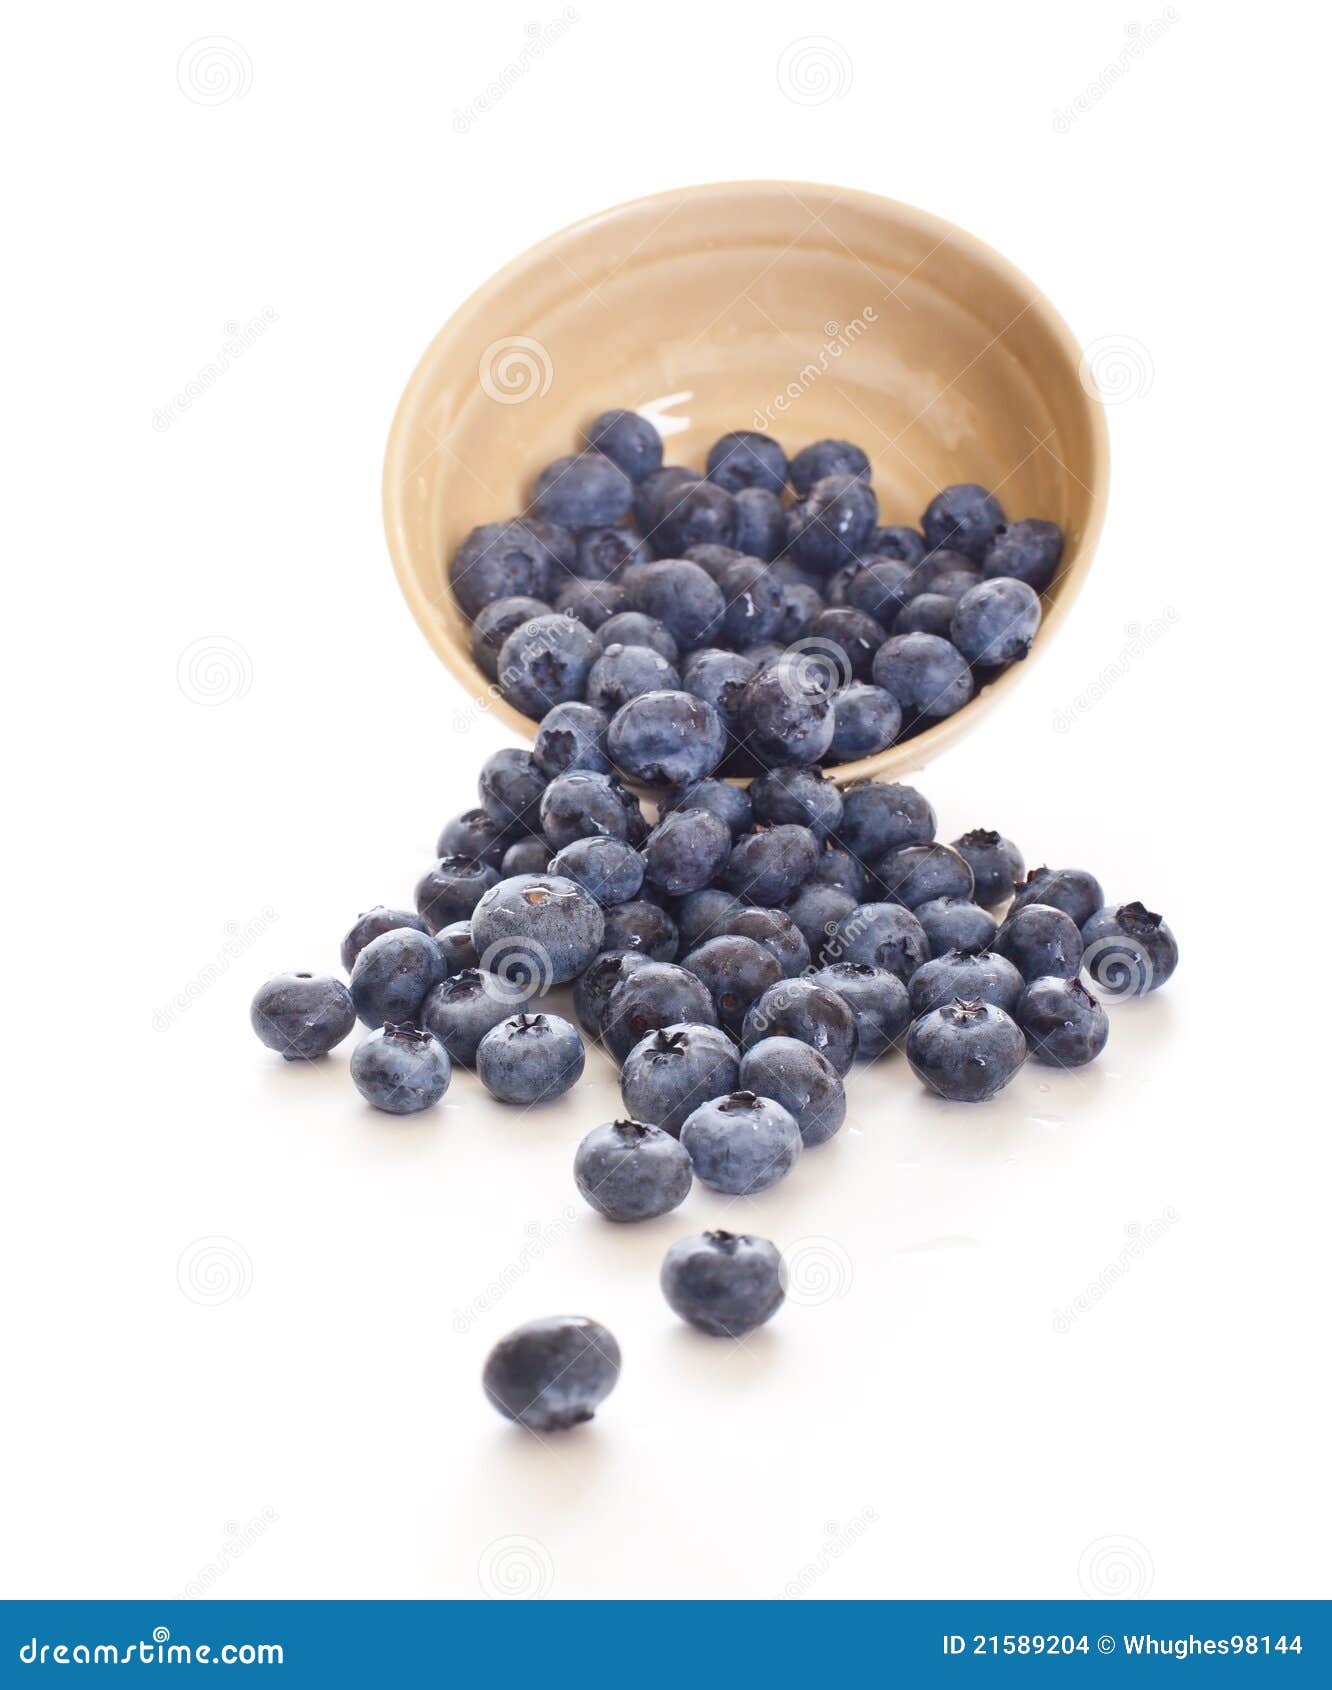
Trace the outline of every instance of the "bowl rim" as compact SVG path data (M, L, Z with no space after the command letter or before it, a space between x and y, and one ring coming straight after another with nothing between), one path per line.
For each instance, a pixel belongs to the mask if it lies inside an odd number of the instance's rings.
M452 641L435 611L437 600L425 592L412 566L403 517L402 491L420 460L411 463L408 443L441 349L451 340L465 335L495 288L584 234L629 212L672 201L722 199L736 194L799 199L800 192L830 196L877 216L888 214L964 251L1030 299L1026 309L1037 317L1077 375L1083 393L1091 466L1086 522L1075 552L1061 560L1059 597L1044 604L1041 623L1027 656L984 684L962 708L914 736L871 756L822 769L825 777L839 785L887 774L894 776L917 771L977 725L978 718L1002 701L1061 626L1088 574L1105 519L1110 479L1109 429L1080 343L1052 302L1024 271L983 240L945 218L908 203L861 189L783 178L718 180L666 189L628 199L567 223L516 254L474 287L440 327L417 360L395 409L388 433L381 482L382 511L388 550L399 587L425 640L465 691L524 740L532 741L539 725L507 703L466 651ZM750 777L729 777L734 784L747 785Z

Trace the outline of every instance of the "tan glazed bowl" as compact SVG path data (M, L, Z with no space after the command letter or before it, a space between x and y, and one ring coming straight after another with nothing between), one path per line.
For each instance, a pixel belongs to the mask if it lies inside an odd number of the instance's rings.
M472 526L522 513L536 471L579 446L582 427L603 409L621 405L651 415L665 437L666 460L702 470L709 445L728 429L770 431L791 453L819 437L846 437L870 454L882 523L916 524L933 493L949 483L978 481L996 493L1010 518L1039 517L1060 522L1067 538L1059 576L1045 596L1043 621L1028 660L1012 666L951 718L873 757L826 771L837 781L915 770L973 726L1023 677L1058 629L1091 564L1107 496L1108 448L1103 412L1069 329L1041 293L1004 259L964 231L916 209L859 191L761 180L686 188L617 206L554 234L495 273L444 325L412 374L391 427L382 488L387 537L399 583L426 638L464 688L528 740L536 725L500 699L469 653L469 626L447 587L447 562Z

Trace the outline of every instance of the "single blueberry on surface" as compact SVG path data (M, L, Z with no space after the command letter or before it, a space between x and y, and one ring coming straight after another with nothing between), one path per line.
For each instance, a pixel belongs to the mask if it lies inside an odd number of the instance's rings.
M678 1208L690 1191L693 1179L691 1161L676 1137L657 1126L633 1120L618 1120L592 1129L579 1144L574 1161L575 1182L584 1199L601 1214L612 1221L627 1222L654 1218Z
M468 919L483 893L498 882L499 872L487 863L463 856L446 856L440 858L419 880L415 889L415 900L419 914L434 932L458 920ZM396 1019L411 1019L410 1015L400 1015Z
M476 1053L476 1072L489 1093L502 1102L525 1105L554 1100L569 1091L582 1075L585 1063L584 1045L576 1027L558 1015L520 1012L490 1029L479 1042Z
M937 821L933 808L919 791L906 785L864 779L843 789L843 816L835 838L865 864L900 846L931 842L935 836Z
M1020 1029L1005 1011L991 1004L971 1001L953 1001L927 1013L911 1025L906 1046L908 1061L919 1079L939 1096L949 1101L978 1102L990 1099L1014 1079L1026 1056L1026 1044Z
M490 1402L504 1416L537 1433L566 1429L589 1420L617 1383L621 1366L620 1348L611 1333L598 1322L581 1316L555 1316L524 1323L498 1342L487 1357L483 1373L483 1387Z
M854 682L835 694L832 701L834 730L828 754L831 761L838 763L851 762L874 755L892 745L900 731L902 718L900 704L886 689L870 684Z
M984 667L993 667L1019 661L1027 656L1041 619L1041 606L1039 596L1025 583L1008 578L996 578L982 581L965 592L958 601L950 628L952 642L970 663Z
M753 1002L783 977L781 966L771 951L757 941L737 934L713 937L682 958L681 965L702 980L711 994L721 1026L734 1037L739 1035L746 1013Z
M361 951L370 941L390 931L401 928L410 928L427 934L430 930L425 919L416 912L390 908L382 905L377 905L361 913L342 941L340 955L343 968L349 973Z
M731 834L726 822L703 808L668 811L650 834L643 848L642 857L648 878L654 886L671 895L684 895L704 888L711 884L731 854Z
M819 479L788 515L788 542L791 553L799 565L822 574L828 574L844 565L858 563L861 550L877 524L878 501L869 480L855 475L833 474Z
M673 962L679 950L679 933L675 920L669 911L650 898L630 900L606 909L603 944L606 949L635 951L656 962Z
M1026 1040L1031 1057L1042 1064L1069 1069L1083 1066L1098 1057L1109 1037L1109 1019L1103 1006L1079 981L1047 976L1027 984L1013 1014Z
M807 880L821 857L819 841L808 827L790 823L762 828L741 838L731 849L722 877L723 888L755 905L776 906L785 903Z
M413 1025L388 1024L370 1034L354 1049L350 1064L351 1079L363 1098L376 1109L399 1116L421 1112L437 1103L448 1089L452 1071L451 1061L442 1044L431 1033Z
M643 858L637 850L626 842L609 837L589 836L571 843L553 857L546 868L550 874L571 880L588 892L603 909L626 902L636 897L643 883L644 873Z
M712 1231L677 1241L666 1254L661 1271L661 1287L667 1303L680 1318L712 1336L739 1338L765 1323L779 1309L785 1297L785 1269L778 1249L767 1239L721 1231Z
M735 1090L739 1084L739 1051L725 1031L709 1024L677 1023L652 1031L630 1049L622 1064L620 1083L624 1104L635 1118L651 1122L677 1138L686 1119L702 1103Z
M649 831L637 798L612 776L591 770L571 769L566 773L551 780L541 801L539 817L543 833L553 850L558 851L581 837L600 836L622 839L633 845L641 844Z
M531 507L534 514L576 533L584 529L605 527L616 523L627 513L633 501L634 485L621 468L602 451L589 451L556 459L539 473L534 484Z
M350 993L358 1018L371 1028L417 1021L425 996L444 979L445 963L435 939L412 929L394 929L369 942L361 951L351 972Z
M1043 593L1053 582L1061 559L1064 541L1062 532L1057 524L1039 519L1022 519L1000 529L985 554L982 565L984 576L1016 579L1024 582L1038 593Z
M1075 922L1061 910L1039 903L1032 903L1010 913L1001 926L994 943L994 951L1012 962L1027 981L1048 976L1072 978L1078 974L1083 958L1083 939Z
M831 990L850 1007L856 1023L856 1057L860 1060L871 1060L889 1051L910 1023L911 1005L907 988L897 975L886 969L863 963L838 962L821 968L810 977L814 984Z
M872 668L873 682L889 691L900 703L905 724L943 720L969 702L974 692L974 681L965 658L950 641L925 633L909 633L888 638L874 656Z
M1147 909L1141 902L1134 902L1116 907L1105 907L1095 912L1082 927L1081 937L1085 944L1084 968L1091 979L1112 1000L1144 995L1163 985L1175 971L1180 955L1174 935L1160 915Z
M656 690L679 689L680 677L674 665L656 651L646 646L613 644L603 649L589 671L586 687L586 702L610 716L632 698Z
M653 961L627 974L614 985L607 1002L602 1031L603 1041L617 1061L622 1062L649 1033L683 1023L716 1025L717 1017L712 998L704 983L690 972L674 964ZM642 1111L635 1105L629 1105L636 1115Z
M513 631L500 650L497 681L503 696L513 707L539 722L554 705L582 698L588 674L597 653L593 632L575 617L553 614L536 617Z
M290 1061L303 1060L312 1061L321 1058L345 1038L356 1022L356 1009L346 986L334 977L295 972L275 976L262 985L252 1000L250 1011L251 1026L263 1044Z
M940 955L923 964L912 977L909 989L911 1014L918 1017L957 999L989 1003L1012 1015L1026 983L1015 965L999 954L951 951Z
M828 476L835 475L869 477L870 461L862 449L847 441L835 439L824 439L812 443L795 454L789 465L789 481L796 494L803 499L817 482Z
M667 690L646 693L626 703L610 721L607 746L614 762L626 775L651 787L681 788L714 772L726 748L726 727L714 706L686 692Z
M899 847L888 853L875 865L874 876L884 899L914 909L920 904L940 898L970 899L974 890L974 876L966 859L948 846L933 842Z
M802 1138L794 1117L777 1102L743 1090L701 1104L687 1117L679 1137L690 1157L696 1176L707 1185L729 1195L751 1195L771 1187L791 1172L802 1150Z
M872 903L860 906L840 920L822 948L821 961L825 965L843 961L867 964L886 969L908 983L913 973L930 957L929 944L922 926L913 913L900 904Z
M1002 506L985 488L975 484L957 484L944 489L931 500L922 516L921 528L930 551L953 550L977 563L981 561L1006 520Z
M770 436L756 431L736 430L722 435L710 448L707 458L707 478L733 494L747 488L759 488L779 496L786 486L787 456L780 444Z
M811 954L818 954L839 921L856 909L859 901L858 896L844 888L810 880L787 904L784 911L799 930Z
M585 430L584 442L589 451L599 452L610 458L631 481L639 484L662 467L663 443L656 426L648 419L631 410L614 407L599 414Z
M843 1080L825 1056L805 1043L784 1035L765 1038L746 1051L740 1061L739 1087L775 1101L795 1118L805 1148L812 1148L832 1138L844 1123L847 1105Z
M471 915L472 938L484 966L496 971L499 957L527 956L543 987L574 979L603 947L604 917L595 899L574 881L552 874L514 876L493 886L480 899Z
M742 1043L746 1050L772 1035L796 1038L823 1054L841 1076L848 1072L856 1056L858 1035L856 1018L849 1004L835 991L811 978L784 979L764 992L749 1009L743 1022Z
M917 905L913 911L925 932L933 956L940 956L949 951L976 953L988 950L992 946L999 925L995 917L977 903L957 896L942 896Z
M1022 855L1015 845L996 831L989 829L972 829L952 842L954 849L967 860L973 871L976 902L991 909L1004 902L1010 897L1025 871Z

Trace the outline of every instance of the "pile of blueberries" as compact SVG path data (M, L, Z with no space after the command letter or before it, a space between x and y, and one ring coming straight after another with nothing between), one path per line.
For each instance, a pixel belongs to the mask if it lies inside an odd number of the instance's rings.
M947 487L929 502L919 527L881 526L868 457L851 442L821 439L791 457L767 434L741 430L720 437L708 454L706 476L682 466L662 467L663 442L650 420L614 409L598 416L585 433L585 450L555 461L537 475L527 515L473 528L450 562L452 593L471 626L472 657L507 702L536 722L556 705L580 703L608 720L616 766L650 786L677 786L704 773L747 776L775 766L845 764L881 751L959 710L990 677L1027 654L1041 620L1041 595L1054 580L1064 545L1059 526L1037 518L1008 523L998 499L975 483ZM684 759L668 749L683 729L691 744Z
M530 611L489 654L526 678L514 697L545 708L532 751L501 749L484 763L477 806L449 820L410 909L377 907L360 915L342 942L343 979L306 973L277 976L258 991L250 1015L259 1039L291 1061L322 1058L361 1022L371 1030L351 1055L352 1081L374 1107L403 1116L437 1104L461 1064L503 1103L534 1107L568 1092L585 1070L584 1037L599 1041L618 1065L626 1117L593 1128L578 1147L572 1172L583 1199L609 1220L632 1223L676 1210L697 1180L724 1195L753 1195L775 1184L844 1124L848 1071L902 1047L915 1075L942 1100L983 1102L1007 1087L1026 1059L1069 1070L1094 1060L1109 1037L1104 1000L1143 996L1169 979L1179 956L1169 926L1140 903L1111 904L1085 869L1026 868L1018 847L995 831L977 828L943 844L930 803L913 787L865 779L839 789L817 765L835 743L826 691L807 691L793 654L703 650L697 656L751 667L727 706L745 726L743 747L718 702L659 681L698 581L718 585L698 564L621 562L601 577L578 577L590 598L618 591L635 570L682 572L605 621L633 619L636 634L609 642L570 692L570 646L524 643L538 624L598 636L581 617ZM602 1325L582 1317L556 1317L517 1328L487 1358L484 1389L500 1412L537 1432L586 1421L619 1377L619 1346ZM784 1263L770 1240L716 1230L677 1241L666 1255L660 1282L671 1309L703 1331L739 1338L771 1317L784 1299ZM655 451L635 461L641 491L665 475L691 499L691 522L728 500L725 532L746 544L745 580L777 572L754 562L762 515L788 465L766 436L729 436L710 456L710 481L661 470ZM629 444L647 439L640 419L614 412L591 431L608 469L593 451L542 472L534 518L503 526L539 536L557 511L600 558L617 512L597 495L609 471L624 482ZM952 489L930 505L918 563L885 555L854 565L850 580L902 578L928 564L927 541L962 540L987 571L997 552L1043 579L1033 542L977 489ZM863 453L824 441L788 466L801 502L781 518L782 535L846 526L845 510L873 513ZM454 584L485 582L476 628L541 554L526 539L514 552L478 545ZM922 639L960 653L937 633L907 632L877 644L873 672L883 682L896 673L887 648ZM954 640L970 624L956 614L990 587L1027 584L1004 572L967 586L952 603ZM618 702L600 665L614 657L621 682L640 657L651 682ZM741 753L762 763L747 789L717 776ZM571 985L574 1022L544 1006L547 993ZM622 776L656 790L653 814ZM733 581L736 602L763 599ZM669 529L672 546L699 528Z

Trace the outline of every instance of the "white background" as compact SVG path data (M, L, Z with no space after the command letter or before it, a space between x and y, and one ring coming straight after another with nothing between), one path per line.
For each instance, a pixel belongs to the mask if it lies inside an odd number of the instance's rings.
M644 7L580 0L568 30L470 126L456 123L558 6L264 6L28 7L7 23L5 454L8 796L6 1163L2 1220L8 1595L591 1596L1316 1595L1326 1590L1327 1080L1325 790L1327 632L1326 279L1313 160L1324 102L1311 8L1145 5ZM391 411L417 355L452 309L500 263L562 223L625 198L686 182L753 175L840 182L927 206L998 246L1048 292L1081 338L1125 348L1114 407L1112 508L1094 571L1059 641L1000 713L920 778L949 839L969 825L999 826L1035 861L1092 866L1116 899L1142 897L1174 925L1184 962L1167 991L1117 1014L1105 1060L1073 1078L1027 1071L992 1108L951 1110L926 1098L899 1060L853 1075L850 1128L772 1194L734 1205L700 1192L676 1215L629 1233L600 1223L574 1196L568 1166L578 1137L617 1108L605 1057L561 1106L516 1120L462 1075L430 1118L397 1124L360 1106L341 1052L316 1071L283 1066L250 1037L247 1000L271 971L333 967L348 922L373 901L402 902L500 732L483 719L456 731L457 690L423 643L393 583L379 524L379 465ZM568 1309L601 1317L621 1338L624 1378L594 1425L545 1446L498 1420L477 1384L488 1344L525 1317ZM668 1242L724 1218L771 1236L802 1264L800 1294L744 1347L723 1347L678 1325L654 1284ZM198 402L153 426L239 323L270 313L267 330ZM225 36L220 85L193 79L192 43ZM798 89L788 67L797 44L826 84Z

